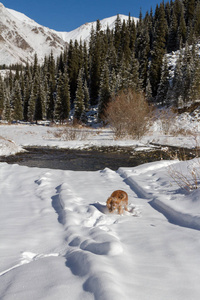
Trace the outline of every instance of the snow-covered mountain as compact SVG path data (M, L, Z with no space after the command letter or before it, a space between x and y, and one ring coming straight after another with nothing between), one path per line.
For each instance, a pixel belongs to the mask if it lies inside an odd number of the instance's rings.
M0 5L0 65L7 65L19 63L33 62L35 53L37 53L39 63L41 64L46 54L48 56L52 51L55 56L59 55L65 48L70 40L70 39L75 40L75 39L85 41L84 40L88 41L92 27L96 28L96 22L87 23L72 31L68 32L58 32L41 25L36 22L25 15L12 9L5 8L1 2ZM115 16L101 20L101 29L105 31L108 25L111 30L114 27L116 16ZM128 16L120 15L121 20L128 20ZM138 21L135 17L134 21Z
M58 32L58 33L63 39L64 40L69 43L70 39L75 40L76 38L79 42L81 40L84 41L89 41L91 30L93 26L94 30L96 29L96 21L94 22L86 23L82 25L76 29L69 32ZM117 16L116 15L114 16L100 20L101 26L101 30L104 31L109 27L111 30L114 29ZM128 21L129 16L118 14L122 22L123 20ZM138 20L138 18L132 17L131 17L135 22L135 24Z
M40 25L23 14L10 9L5 8L0 2L0 65L4 64L8 65L22 62L23 63L28 62L26 61L32 62L36 52L38 56L39 62L41 62L44 56L50 54L52 50L54 54L57 55L66 47L66 43L55 31L48 28Z

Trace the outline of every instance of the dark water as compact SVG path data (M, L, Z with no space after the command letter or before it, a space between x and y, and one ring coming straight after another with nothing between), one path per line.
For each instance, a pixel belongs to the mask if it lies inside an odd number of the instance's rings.
M92 171L101 170L107 167L113 170L116 170L120 167L133 167L148 162L157 161L161 159L171 159L173 155L181 155L180 149L172 148L167 152L159 149L148 151L135 151L131 148L127 147L111 147L93 148L86 150L57 149L36 147L26 148L27 152L7 157L0 157L0 161L12 164L16 163L23 166L45 168L69 170L80 171ZM193 158L196 154L189 150L184 150L184 156L186 151L187 151L187 158Z

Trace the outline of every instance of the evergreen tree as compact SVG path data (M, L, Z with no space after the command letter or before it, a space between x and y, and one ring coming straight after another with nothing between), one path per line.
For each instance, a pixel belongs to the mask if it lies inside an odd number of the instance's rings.
M173 104L180 107L183 106L184 95L183 90L183 73L182 69L183 65L183 56L181 51L178 59L176 63L173 80L172 87L168 94L168 100Z
M200 35L200 1L198 1L196 6L194 18L194 33L196 37L199 37Z
M152 93L153 97L155 97L157 93L157 91L161 76L161 70L163 57L165 53L166 45L167 21L166 23L164 6L162 2L158 11L158 19L156 20L155 29L155 38L153 44L153 48L151 52L151 56L150 75L150 80L152 88Z
M21 90L20 85L18 80L16 80L15 83L14 89L12 97L12 120L18 121L19 120L23 120L23 112L22 101Z
M171 7L169 2L168 1L165 5L165 14L168 26L168 29L170 27L171 17Z
M64 54L61 52L60 56L57 62L57 68L58 72L61 71L61 73L64 73L65 65L64 58Z
M171 18L169 30L168 43L168 52L175 51L177 50L179 45L178 44L178 24L177 15L174 9Z
M189 25L190 27L190 25L193 21L193 19L195 11L195 0L186 0L185 3L186 11L185 15L186 13L186 21L187 25Z
M116 74L116 70L114 69L113 68L110 74L110 91L111 95L112 95L116 94L119 89L118 79Z
M83 71L84 70L80 69L78 77L77 85L76 96L74 103L74 118L80 122L83 116L85 111L84 100L83 80Z
M54 116L55 120L60 121L61 123L69 117L70 105L70 99L69 84L67 72L65 70L65 72L63 75L60 71L59 74L58 82L57 86L56 97L55 109Z
M32 76L29 65L27 64L25 72L24 81L24 103L23 110L24 120L27 121L28 121L28 108L29 102L32 86Z
M49 102L49 97L50 99L49 94L50 94L49 91L48 79L46 71L45 73L44 71L43 87L44 95L44 99L45 97L44 101L43 106L44 104L43 111L43 118L46 119L47 119L48 106Z
M147 100L149 103L153 102L152 95L152 89L149 77L149 71L147 74L147 83L145 91L145 95Z
M56 91L56 77L55 62L54 57L52 52L51 54L48 61L48 82L49 92L47 106L47 119L53 121L54 115L54 110Z
M114 43L116 51L116 53L119 53L121 49L120 50L121 38L121 26L122 28L121 20L118 14L115 22L114 37Z
M38 67L39 69L38 62L38 58L36 53L34 56L34 58L33 71L32 76L35 77L38 72Z
M111 37L110 36L109 49L107 52L106 60L108 64L110 71L112 72L114 68L116 71L117 67L117 55L116 50L114 46L114 39L115 38Z
M136 35L136 28L135 24L134 19L130 20L130 13L129 16L129 27L130 39L129 37L130 43L130 49L131 53L133 53L135 49Z
M99 94L99 98L98 113L99 120L103 120L103 119L105 115L106 109L109 102L111 96L110 85L109 80L110 82L109 70L107 62L106 61L102 72L101 79Z
M42 90L42 85L39 86L39 92L38 90L37 96L35 100L35 104L34 119L36 122L36 124L38 120L43 120L43 102L44 100Z
M63 112L62 116L63 120L64 120L68 119L70 111L70 92L69 81L68 74L66 68L65 69L63 76L63 84L61 92L62 98L62 108Z
M128 27L125 22L125 20L123 20L123 23L121 33L121 50L124 56L124 58L127 64L128 63L129 63L131 55L130 44L130 35Z
M184 95L183 99L185 103L190 102L191 102L190 93L190 89L192 81L192 74L195 67L194 66L194 58L193 56L194 54L192 50L188 45L186 42L186 45L183 58L182 72L183 76L182 80L183 88L183 95Z
M29 99L28 106L27 117L29 122L33 122L34 118L35 110L36 97L34 88L34 84L33 83L31 90L30 98Z
M84 102L85 110L88 111L89 109L90 98L89 91L86 79L85 78L84 87L83 85L84 93Z
M184 15L184 7L182 4L182 7L181 12L179 25L178 30L178 45L179 49L182 48L186 41L187 28L186 25Z
M98 22L97 23L97 28L95 35L95 39L93 40L93 44L89 51L90 61L90 97L91 105L93 105L97 104L98 100L99 88L100 83L101 67L102 69L101 62L101 50L103 46L103 43L102 34L100 31L100 26ZM91 36L91 42L94 37Z
M58 121L62 122L62 92L63 80L61 71L59 71L59 76L57 86L56 94L56 98L54 114L54 118L57 122Z
M72 102L74 101L77 87L77 81L79 70L79 57L80 59L79 53L79 46L77 40L73 43L71 39L69 46L68 55L68 59L67 66L69 78L70 90Z
M86 42L84 40L83 53L83 66L85 78L86 82L89 83L89 66L88 55L88 51Z
M150 45L149 26L150 24L147 16L146 21L146 22L141 23L140 27L138 27L138 32L136 44L136 56L139 62L139 75L142 82L142 85L144 89L145 89L147 82L147 74L149 61L150 51Z
M140 79L139 72L139 65L138 61L135 57L134 53L133 53L131 58L130 65L130 83L129 87L133 90L137 92L141 91L144 88L142 88L144 80L143 81ZM147 68L148 70L148 67Z
M11 120L11 109L10 96L10 92L9 88L6 88L5 93L4 102L4 106L2 114L2 119L10 122Z
M169 75L168 62L166 56L164 56L164 60L163 62L161 76L161 80L158 87L158 90L156 98L156 103L159 104L166 105L166 97L168 92L169 86Z

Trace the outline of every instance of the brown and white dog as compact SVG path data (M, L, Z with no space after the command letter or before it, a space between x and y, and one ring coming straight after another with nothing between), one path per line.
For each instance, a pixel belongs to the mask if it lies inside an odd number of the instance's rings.
M128 207L127 209L128 203L128 196L126 192L121 190L115 190L107 200L106 204L110 212L114 212L116 209L120 215L121 214L123 213L123 207L124 209L124 210L128 211Z

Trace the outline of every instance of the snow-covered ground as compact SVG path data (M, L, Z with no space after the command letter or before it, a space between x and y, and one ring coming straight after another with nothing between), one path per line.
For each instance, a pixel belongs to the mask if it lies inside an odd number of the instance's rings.
M200 223L200 191L197 189L187 193L176 185L170 174L177 172L188 175L188 168L197 170L200 164L197 158L191 161L179 162L178 160L154 162L131 168L119 168L117 172L107 168L94 172L80 172L34 168L0 163L0 290L1 300L69 299L122 300L170 300L196 300L200 298L199 278L200 274L200 241L199 237ZM15 147L17 153L24 145L35 145L65 147L82 147L94 145L145 145L152 141L182 144L193 147L197 139L198 131L195 136L178 136L172 140L170 136L161 135L160 131L156 134L155 125L153 131L139 142L128 140L115 141L109 129L95 129L86 138L73 141L66 141L52 133L59 128L51 126L20 125L0 125L0 150L2 154L10 154ZM129 211L121 215L109 213L106 207L106 200L115 189L125 190L129 197ZM197 127L193 120L187 128Z
M94 146L100 147L103 146L132 146L133 148L147 146L151 143L157 144L190 148L196 147L200 145L200 127L199 123L200 117L200 111L196 110L193 114L185 113L177 116L174 113L162 112L162 118L159 118L151 124L149 132L139 140L127 139L115 139L113 132L110 128L96 128L89 127L77 128L62 126L45 126L45 122L39 125L31 124L20 124L11 125L0 123L0 155L8 155L23 151L22 147L31 146L36 146L64 148L86 148Z

